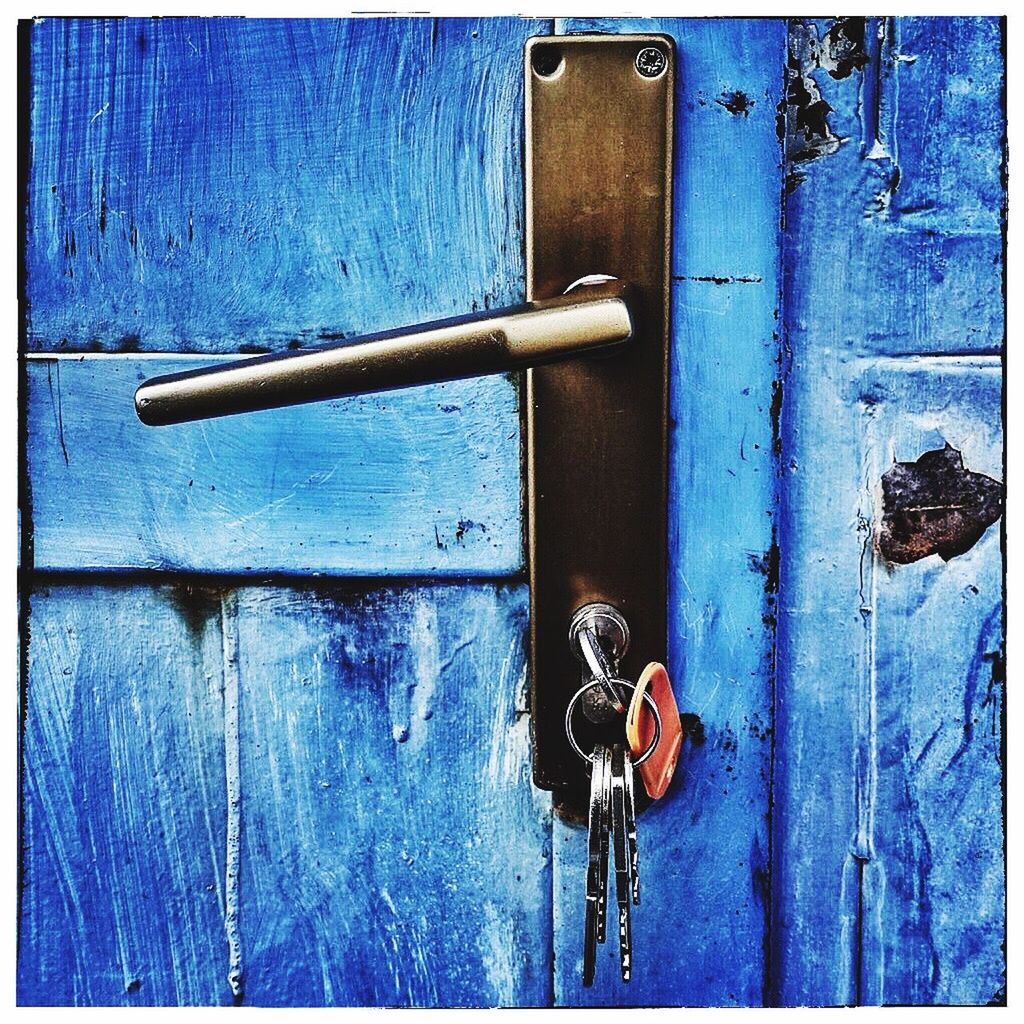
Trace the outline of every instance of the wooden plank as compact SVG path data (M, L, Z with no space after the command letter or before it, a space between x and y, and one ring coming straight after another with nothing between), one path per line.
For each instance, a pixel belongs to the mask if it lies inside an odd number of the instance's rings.
M936 554L907 565L892 565L877 554L870 564L872 623L869 682L873 681L876 790L873 796L873 856L864 873L864 1002L969 1005L1004 998L1005 866L1003 860L1003 605L1001 537L994 524L970 550L945 562ZM923 366L890 359L872 364L862 378L861 389L873 402L863 408L866 480L872 487L893 462L914 462L922 452L954 447L969 470L1002 480L1001 366L997 360L936 359Z
M531 787L524 646L529 601L525 586L412 586L395 591L256 589L239 593L238 624L243 812L240 914L247 1002L259 1005L376 1005L451 1006L542 1005L551 1001L551 874L549 797Z
M978 547L967 562L894 569L892 581L877 564L874 542L884 460L877 446L891 436L909 461L922 453L901 449L946 439L973 415L980 424L971 459L998 465L998 361L946 376L941 353L999 353L1003 342L999 158L1002 142L1001 114L991 112L1003 80L997 20L967 19L793 21L791 31L785 318L792 359L783 412L786 478L776 735L778 761L774 789L774 891L779 894L773 930L778 999L785 1004L987 1002L998 988L1002 923L995 912L1003 852L998 841L998 772L990 742L978 738L967 760L980 771L978 786L962 796L971 814L994 813L975 841L953 828L929 759L942 757L941 740L960 712L941 698L970 688L964 648L994 650L1001 630L991 611L999 595L994 552ZM965 574L987 574L976 600L957 605L956 622L925 640ZM959 887L944 891L954 865L975 853L988 888L980 901ZM946 722L922 766L911 759L925 749L918 733L938 717ZM903 357L878 362L868 385L864 357ZM944 831L949 850L925 848ZM941 675L943 683L916 678L922 670ZM876 417L888 433L872 441ZM966 113L981 106L986 116L972 122ZM796 128L814 121L813 138Z
M106 834L124 824L101 814L107 851L54 861L41 835L54 822L83 848L77 816L27 802L21 994L24 1002L544 1003L551 1000L550 821L545 799L530 790L524 701L523 587L448 586L353 597L353 591L215 591L219 629L180 594L184 623L154 608L168 591L124 584L137 597L123 619L109 615L110 595L123 587L71 589L55 620L89 619L84 676L68 683L70 693L110 688L108 649L149 621L158 637L139 671L169 704L182 688L216 685L217 749L216 959L163 969L182 943L196 944L179 923L196 911L192 894L137 920L158 934L146 967L163 974L162 988L134 964L141 939L117 918L119 945L104 930L104 900L145 901L148 886L123 868L113 896L104 889L94 901L100 909L82 934L63 890L108 880L112 856L163 875L158 839L147 834L119 840ZM29 265L32 349L212 352L313 342L503 303L521 298L521 50L524 38L546 24L516 20L38 22L33 31L33 130L35 136ZM514 387L506 380L461 384L169 432L146 431L133 420L129 396L142 376L185 367L185 360L130 355L32 362L29 370L36 569L158 569L264 573L513 574L521 567L518 417ZM178 705L135 724L141 793L182 760L166 736L183 728ZM26 732L42 731L63 706L33 678ZM373 679L378 689L359 713L338 698ZM287 678L296 685L286 715L265 721ZM63 748L48 735L30 744L27 766ZM73 704L71 734L106 734ZM193 631L201 635L204 662L178 664ZM308 655L324 690L308 695L299 673ZM96 791L116 785L114 765L94 765ZM177 832L166 842L180 856L196 839ZM282 797L267 786L287 771L294 789ZM325 812L288 825L283 808ZM408 738L394 717L409 702ZM318 776L299 773L314 752Z
M32 596L32 640L25 751L25 864L23 872L19 999L22 1004L78 1005L246 1003L286 1005L533 1005L551 1002L551 874L549 801L530 786L524 645L528 600L522 585L417 585L390 591L335 585L314 590L125 584L40 587Z
M31 166L27 266L31 349L56 350L235 352L313 343L323 336L348 336L514 302L522 297L522 47L527 36L548 30L549 22L515 19L174 19L39 19L31 31Z
M857 121L863 70L835 80L825 70L809 66L832 22L791 22L790 61L800 73L788 80L788 93L804 102L787 104L788 194L785 209L785 336L792 354L783 410L783 444L790 461L786 483L786 513L780 522L781 550L778 673L775 731L779 768L773 781L773 890L787 895L775 906L773 939L778 1000L785 1006L856 1002L855 936L858 930L859 872L851 849L857 834L855 769L858 708L857 670L862 638L859 564L864 545L856 488L860 478L848 466L856 417L839 382L850 375L843 358L854 335L858 346L877 318L850 315L851 302L862 310L879 276L877 261L851 261L850 247L865 234L853 225L876 194L875 161L862 170L862 155L873 145L873 129ZM799 126L820 87L831 110L826 118L831 135L848 140L834 151L796 161L808 140Z
M219 599L169 587L125 586L40 586L31 595L30 672L24 728L23 852L17 1001L23 1005L125 1005L230 1003L223 918L225 826L224 797L223 679Z
M36 566L45 569L164 569L238 573L275 571L335 574L498 574L518 571L522 564L517 395L515 385L504 377L467 381L180 426L149 428L138 422L132 407L133 390L144 377L194 365L196 359L92 356L29 362L28 417L29 459Z
M773 517L777 487L772 412L778 366L778 229L782 174L775 118L781 86L786 23L776 20L572 20L558 23L558 31L591 30L666 32L676 41L679 72L673 260L672 452L670 462L670 649L647 652L651 659L668 657L679 705L700 743L687 742L674 785L661 802L641 816L639 832L643 902L634 912L635 965L628 987L620 982L614 937L602 948L593 989L580 986L585 838L580 829L558 822L555 827L555 1001L565 1005L760 1005L768 980L769 799L775 589Z
M521 45L541 24L513 19L304 21L126 20L40 20L33 28L33 148L28 269L32 348L225 350L294 345L521 299ZM43 568L137 568L386 574L505 573L522 568L515 389L503 380L456 385L345 404L342 417L331 405L151 433L134 424L129 395L142 377L180 367L132 359L30 367L30 455L37 564ZM305 448L295 438L318 438Z

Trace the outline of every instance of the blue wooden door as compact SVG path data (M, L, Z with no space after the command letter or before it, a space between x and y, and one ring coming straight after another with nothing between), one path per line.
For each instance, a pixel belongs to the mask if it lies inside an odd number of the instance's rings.
M19 1001L30 1004L444 1005L982 1003L1003 998L1001 489L1003 155L1002 26L996 19L779 20L40 20L24 28L26 168L22 412L22 693ZM523 296L522 49L528 36L584 30L671 34L679 59L673 294L670 633L668 659L689 736L675 785L640 821L645 900L634 920L639 962L627 987L604 952L593 990L580 987L584 839L530 783L518 381L487 378L154 431L136 422L130 397L141 379L245 352L281 350L518 301Z

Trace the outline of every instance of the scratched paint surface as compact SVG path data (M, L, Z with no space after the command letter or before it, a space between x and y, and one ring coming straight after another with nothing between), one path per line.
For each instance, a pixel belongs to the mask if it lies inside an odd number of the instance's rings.
M523 643L529 602L523 585L426 585L384 590L244 587L240 590L129 584L61 585L34 592L33 668L26 739L26 859L19 983L23 1003L127 1005L230 1003L237 995L254 1005L498 1005L550 1001L550 803L530 786Z
M790 79L790 127L813 120L794 78L813 78L830 110L816 129L843 140L830 151L790 165L785 219L787 339L791 357L783 411L785 474L776 749L785 752L785 770L775 770L773 943L778 998L784 1003L983 1003L1004 998L1001 718L1002 680L1001 560L999 526L991 526L972 549L946 563L936 554L909 565L887 564L877 550L882 476L895 461L910 461L947 443L962 451L966 468L1002 480L1000 391L1004 312L1001 291L1002 32L994 18L868 20L862 67L835 78L834 22L792 23Z
M521 299L521 57L524 40L545 25L517 19L284 22L168 20L35 24L28 266L31 350L82 355L28 366L30 506L23 509L34 556L25 734L25 815L19 1001L30 1004L189 1003L451 1005L550 1003L550 807L531 787L523 694L525 598L521 583L486 586L460 580L522 571L518 413L515 387L503 377L155 432L135 423L130 396L141 377L184 366L185 354L280 348ZM455 576L450 586L398 585L372 592L353 582L310 592L303 575ZM291 586L223 589L281 572Z
M521 45L545 23L514 19L415 19L246 20L214 19L44 20L33 29L33 157L28 258L31 348L114 351L240 351L315 343L323 336L358 334L517 301L522 297Z
M635 20L41 21L34 26L28 269L28 366L29 484L22 510L29 570L19 1002L50 1004L400 1005L982 1003L1003 998L1001 535L996 524L962 555L889 565L876 548L883 473L949 443L971 470L1001 481L1003 40L996 19L823 20ZM673 311L670 645L667 655L689 734L676 783L639 824L645 902L636 911L637 966L631 986L619 984L609 943L591 991L579 986L583 855L580 831L550 818L546 796L529 787L517 400L509 380L480 381L150 432L136 425L128 399L138 379L206 354L283 348L518 300L522 295L521 51L529 34L590 28L668 32L679 52ZM401 582L305 578L409 576Z
M240 601L239 666L242 727L241 788L246 797L243 833L241 923L249 1002L261 1005L543 1005L550 1001L551 898L550 799L531 787L524 646L529 600L525 586L462 586L412 588L349 599L279 589L246 591Z
M193 616L173 589L88 585L39 587L31 595L33 616L24 746L24 855L18 971L19 1003L38 1005L204 1004L229 1002L223 921L225 833L223 661L218 599L207 601L209 615Z
M128 356L34 361L29 366L28 410L36 566L47 569L164 569L224 572L305 572L374 575L425 572L430 574L515 572L522 565L517 395L508 380L475 380L157 429L142 426L132 411L133 392L144 377L197 364L194 357L159 359Z
M936 554L907 566L887 565L878 553L865 565L867 597L874 610L867 665L874 676L875 801L872 856L864 875L865 1001L952 1004L987 1002L1000 989L1005 889L1001 803L1004 660L1000 531L993 525L968 551L945 562ZM907 453L954 446L971 470L1002 479L1001 367L992 359L937 358L925 367L903 361L872 362L860 382L861 394L870 394L874 403L862 408L863 465L887 466Z

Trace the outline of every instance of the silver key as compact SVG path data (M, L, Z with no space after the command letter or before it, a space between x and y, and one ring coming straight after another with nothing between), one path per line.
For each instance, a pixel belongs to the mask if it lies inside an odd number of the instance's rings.
M583 986L593 985L596 963L597 943L603 940L601 917L606 912L608 835L607 828L607 796L610 791L610 755L608 749L602 745L596 745L591 756L591 782L588 829L588 864L586 878L585 928L584 940Z
M606 931L608 896L608 879L609 847L611 824L611 750L605 746L599 746L604 762L604 775L605 781L602 794L601 841L600 863L601 875L598 914L597 941L602 944L606 938Z
M639 866L636 819L635 812L634 773L631 752L627 747L624 751L625 798L625 810L626 828L629 850L632 901L634 905L639 905L640 901L639 886Z
M632 948L630 911L632 891L630 852L626 826L626 810L625 751L622 745L617 744L612 747L611 758L611 821L612 827L611 842L615 864L616 893L618 909L620 963L622 980L629 982L631 974Z

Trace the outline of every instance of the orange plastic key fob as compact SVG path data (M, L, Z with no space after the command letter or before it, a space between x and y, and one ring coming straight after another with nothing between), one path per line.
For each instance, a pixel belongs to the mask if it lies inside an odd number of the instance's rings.
M655 736L655 718L644 702L644 694L649 691L651 698L657 706L662 726L660 741L648 759L637 768L647 792L652 799L658 799L665 793L671 781L679 758L683 736L678 710L666 668L659 663L653 661L645 668L634 690L627 713L626 736L635 761L648 749Z

